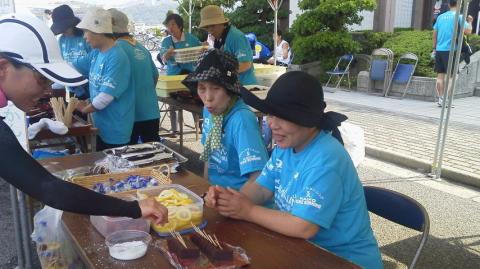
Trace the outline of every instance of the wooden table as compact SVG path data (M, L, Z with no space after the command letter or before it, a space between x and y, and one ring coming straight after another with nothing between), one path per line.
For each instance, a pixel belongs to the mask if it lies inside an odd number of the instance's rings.
M203 111L203 105L194 102L190 100L185 100L185 101L177 99L170 97L157 97L160 102L168 104L172 108L179 111L178 118L179 125L180 145L180 151L183 151L183 137L184 133L183 130L184 122L183 115L183 111L188 111L195 115L202 115ZM257 110L253 110L256 116L259 121L260 129L261 127L261 122L262 118L265 114Z
M359 268L359 267L335 255L304 240L287 237L271 231L254 224L222 217L213 210L205 207L204 216L207 222L206 230L217 235L222 241L244 248L251 259L251 265L245 268L254 268L265 269L272 268L279 269L306 268L329 269L335 268L342 269ZM74 248L88 268L100 268L104 269L111 268L173 268L161 253L154 245L160 238L152 233L153 241L147 253L143 258L133 261L117 261L110 257L103 238L90 223L88 216L64 212L63 217L64 228L73 243ZM60 158L41 160L42 165L54 164L52 169L69 169L81 166L91 165L105 155L100 152L86 154L69 156ZM208 182L187 170L172 176L173 183L183 185L198 194L203 193L208 187Z
M79 145L83 153L89 151L88 144L92 145L91 146L90 151L95 153L96 149L96 137L98 133L98 129L90 125L84 125L86 126L70 127L67 133L63 135L56 134L50 131L45 129L40 131L30 142L32 149L36 148L40 148L43 146L32 146L33 144L32 142L38 141L39 142L45 140L60 138L65 137L72 137L76 138ZM49 147L58 145L62 145L65 143L55 144L50 143L44 147Z

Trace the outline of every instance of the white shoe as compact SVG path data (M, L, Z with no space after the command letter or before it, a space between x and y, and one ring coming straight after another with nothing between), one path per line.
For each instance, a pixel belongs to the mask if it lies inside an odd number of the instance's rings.
M438 103L438 107L442 107L443 105L443 99L444 98L440 97L438 99L437 105Z

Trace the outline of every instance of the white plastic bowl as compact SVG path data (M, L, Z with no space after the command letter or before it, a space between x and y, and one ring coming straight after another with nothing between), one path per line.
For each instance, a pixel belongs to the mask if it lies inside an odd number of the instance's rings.
M109 254L114 258L120 260L132 260L137 259L143 257L146 253L150 242L152 238L149 234L143 231L131 230L123 230L112 233L106 237L105 242L109 249Z

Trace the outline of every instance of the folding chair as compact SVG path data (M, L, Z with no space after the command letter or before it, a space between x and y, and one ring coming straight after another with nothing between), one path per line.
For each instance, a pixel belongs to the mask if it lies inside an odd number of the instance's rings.
M388 87L385 93L385 97L388 97L389 92L393 86L393 83L405 85L401 99L405 96L412 77L415 71L416 67L418 63L418 58L415 54L411 53L406 53L399 58L397 65L394 71ZM406 63L400 63L403 61L409 61ZM414 64L411 63L413 60Z
M393 56L394 56L393 52L389 49L383 48L375 49L372 53L371 58L370 71L369 69L371 83L370 84L370 88L367 93L373 93L375 89L375 81L383 81L383 87L381 95L384 95L389 83L392 71L393 61Z
M335 89L337 89L343 79L343 77L347 74L348 86L350 90L350 75L349 77L350 70L350 66L354 58L352 54L346 54L339 58L339 59L334 69L326 72L329 76L329 78L325 86L327 88L330 81L333 76L341 76L338 81L335 87Z
M426 242L429 234L430 223L428 214L423 206L415 200L403 194L397 192L382 188L370 186L364 186L364 191L368 210L373 213L379 216L408 228L413 229L422 233L422 236L420 242L413 259L408 268L411 269L415 268L416 264Z

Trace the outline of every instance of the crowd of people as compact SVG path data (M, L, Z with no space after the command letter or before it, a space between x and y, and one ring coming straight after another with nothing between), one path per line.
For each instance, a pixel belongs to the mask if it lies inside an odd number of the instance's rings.
M182 83L203 102L202 160L205 164L204 177L212 185L204 196L205 204L227 217L249 221L288 236L306 239L365 268L383 268L377 242L372 231L362 187L353 163L345 149L338 127L347 117L335 112L326 112L322 86L315 77L299 71L284 73L272 86L264 100L258 98L242 86L256 84L251 44L242 32L231 24L220 7L211 4L201 10L199 27L206 30L212 38L214 48L205 51L200 58L197 66L180 64L175 61L174 49L198 46L200 42L196 37L184 32L181 17L172 13L164 20L170 34L162 43L160 57L168 66L168 74L188 74ZM69 6L63 5L53 10L51 31L37 18L12 15L0 21L0 30L5 34L0 41L0 106L5 106L6 100L12 101L22 110L28 110L51 84L51 81L70 87L74 93L82 96L88 92L88 102L81 102L78 108L84 114L93 114L95 125L100 129L98 149L103 149L137 142L139 137L144 142L158 139L158 105L154 87L159 75L148 51L128 33L128 17L117 9L92 9L79 21ZM54 177L24 151L7 125L0 120L1 141L0 176L21 190L41 201L56 208L85 214L152 218L157 223L168 223L168 210L153 199L129 202L102 195ZM261 136L258 122L250 107L265 113L276 145L270 157ZM272 57L281 63L288 62L290 50L280 33L275 38L277 46ZM82 87L83 92L75 87L85 86L88 77L88 87ZM60 35L57 43L53 33ZM7 165L13 161L18 165Z

